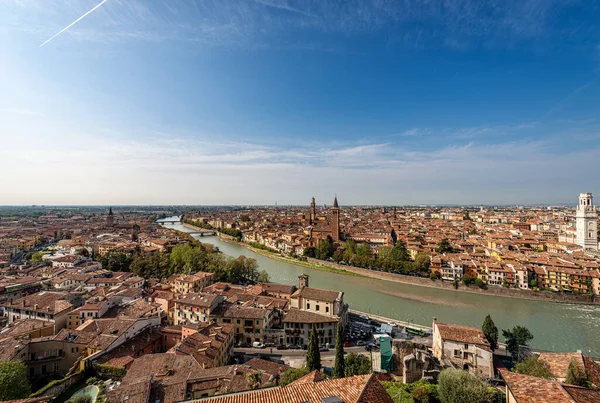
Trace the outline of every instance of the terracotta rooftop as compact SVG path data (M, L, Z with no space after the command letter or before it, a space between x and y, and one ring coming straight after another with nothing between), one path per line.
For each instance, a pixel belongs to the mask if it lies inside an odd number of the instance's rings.
M62 312L72 307L72 304L63 299L69 294L62 292L53 292L43 291L36 294L29 295L16 300L9 306L15 309L25 309L29 311L33 311L42 313L55 314Z
M600 402L600 391L596 390L588 389L570 385L562 385L562 387L570 396L576 403L596 403Z
M290 384L284 387L276 387L254 391L215 396L202 399L192 400L189 402L236 403L281 403L304 402L319 402L329 397L338 397L345 403L393 403L392 399L378 381L370 374L316 382L308 382L300 384Z
M443 340L456 341L462 343L474 344L489 347L489 343L482 331L476 328L451 324L435 323Z
M327 290L309 287L305 287L298 290L291 296L294 297L300 297L308 299L316 300L320 301L333 302L339 299L343 296L343 292L339 291Z
M568 393L563 389L558 381L551 380L525 375L519 374L505 370L500 370L501 374L505 381L508 389L512 394L518 403L573 403L574 401Z
M568 367L571 361L574 360L579 367L588 371L592 379L593 385L600 386L600 363L595 361L589 357L580 352L570 353L556 353L546 352L539 355L539 359L545 361L549 367L553 377L558 378L566 378Z

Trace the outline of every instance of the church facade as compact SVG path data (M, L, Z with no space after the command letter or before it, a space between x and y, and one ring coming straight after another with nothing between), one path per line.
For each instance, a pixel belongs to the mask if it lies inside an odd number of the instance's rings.
M340 227L340 210L337 197L334 198L333 206L332 207L328 214L320 216L317 215L315 198L313 196L310 207L310 212L307 224L308 226L306 231L311 245L315 247L319 240L326 239L330 239L335 243L342 241L342 235Z

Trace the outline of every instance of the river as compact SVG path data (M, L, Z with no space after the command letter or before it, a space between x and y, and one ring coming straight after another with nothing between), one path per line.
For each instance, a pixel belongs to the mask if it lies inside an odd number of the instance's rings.
M215 245L224 253L235 257L242 255L256 259L261 269L265 269L269 274L272 282L287 284L297 284L297 277L304 272L309 275L309 283L312 287L344 291L344 299L353 309L418 324L430 326L434 316L441 322L458 324L480 328L486 315L490 314L499 330L518 325L526 326L534 336L532 346L540 350L573 352L577 350L596 358L600 357L600 305L580 305L517 299L458 292L333 273L309 268L272 259L249 250L235 243L226 242L215 236L196 237L199 241ZM187 232L192 232L181 224L165 224L165 227Z

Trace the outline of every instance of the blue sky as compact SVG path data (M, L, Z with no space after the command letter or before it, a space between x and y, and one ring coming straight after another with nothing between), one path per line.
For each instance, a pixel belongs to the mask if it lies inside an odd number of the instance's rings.
M391 1L227 0L182 1L108 0L61 34L48 40L99 4L101 0L1 0L0 5L0 186L0 204L306 204L312 195L327 203L337 194L342 204L515 204L576 202L579 191L599 193L600 123L600 3L595 1L546 0L452 1L414 0Z

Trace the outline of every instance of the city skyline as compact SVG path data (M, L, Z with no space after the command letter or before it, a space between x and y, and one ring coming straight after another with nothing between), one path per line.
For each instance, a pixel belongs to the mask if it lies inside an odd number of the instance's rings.
M447 6L418 1L394 2L274 1L195 1L162 2L81 0L77 1L8 1L0 4L0 112L2 205L273 205L305 205L309 196L328 202L338 193L342 205L507 205L576 204L579 192L598 193L594 168L600 150L599 110L600 32L595 22L600 15L599 5L581 2L527 1L487 2L459 1Z

